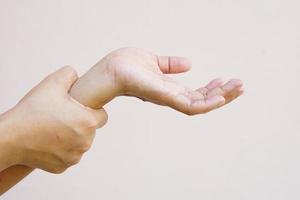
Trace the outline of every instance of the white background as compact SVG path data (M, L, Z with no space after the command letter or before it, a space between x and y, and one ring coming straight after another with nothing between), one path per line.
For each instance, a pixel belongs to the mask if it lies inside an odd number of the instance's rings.
M222 200L300 200L300 106L300 77L300 0L195 0L191 1L135 0L84 1L74 0L27 0L0 0L0 92L0 111L4 111L15 105L23 95L49 73L66 64L73 65L81 75L102 57L113 49L126 46L142 47L163 55L179 55L189 57L193 62L193 70L187 74L173 76L179 81L193 88L199 87L216 77L232 78L237 77L244 81L246 91L245 95L223 109L204 115L189 117L167 108L157 106L132 98L122 97L114 100L106 106L109 116L109 122L104 128L99 130L92 149L85 155L80 164L60 175L53 175L37 170L3 196L5 200L25 199L36 200L94 199L115 200Z

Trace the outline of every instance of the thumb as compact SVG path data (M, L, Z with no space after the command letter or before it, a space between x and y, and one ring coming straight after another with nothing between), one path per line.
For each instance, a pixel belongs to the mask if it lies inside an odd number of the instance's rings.
M166 74L172 74L185 72L191 69L191 62L186 58L182 57L170 56L156 56L157 60L157 63L161 71Z
M71 88L72 86L78 78L77 72L76 71L73 67L69 66L65 66L61 68L49 75L47 78L56 83L63 92L68 92Z

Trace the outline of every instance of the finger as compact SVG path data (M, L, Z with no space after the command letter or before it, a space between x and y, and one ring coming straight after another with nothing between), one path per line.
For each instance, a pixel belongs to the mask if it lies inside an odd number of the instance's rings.
M105 110L101 108L102 109L91 109L90 111L96 120L97 125L96 126L97 128L101 128L102 127L107 123L108 117L108 116Z
M226 103L228 103L230 102L239 96L243 93L242 85L242 81L241 81L237 79L234 79L227 82L227 83L221 86L215 88L211 90L207 93L207 97L216 96L214 95L222 96L226 99Z
M186 58L181 57L169 56L156 56L158 65L163 73L169 74L186 72L186 71L190 70L191 66L191 62Z
M78 78L77 72L76 71L73 67L69 66L64 66L56 71L50 75L49 74L49 79L57 83L58 83L59 88L61 88L64 92L68 92L72 86Z
M207 94L210 90L215 89L215 88L220 86L223 85L223 81L224 82L221 78L217 78L208 83L205 87L197 89L197 91L201 92L204 96L207 96Z
M224 97L220 96L215 96L207 98L206 98L203 100L198 100L193 103L191 107L192 109L190 113L193 115L195 114L206 113L218 108L225 104L225 100Z
M90 125L88 126L95 128L100 128L105 125L108 119L108 116L106 112L103 108L98 109L94 109L86 106L69 96L70 97L65 100L67 101L69 106L64 108L66 114L63 116L67 116L71 119L69 119L73 124L75 120L82 121L82 118L86 118L89 121ZM69 113L74 113L71 115L67 113ZM78 124L78 122L75 122L76 123Z
M171 79L165 78L164 83L156 83L161 85L155 88L159 88L153 92L155 94L150 94L148 99L151 99L151 102L160 102L157 104L169 106L174 109L184 113L188 115L192 115L209 112L214 109L219 107L225 103L225 99L221 96L213 96L207 98L197 91L194 91L180 85Z
M217 87L218 87L224 83L224 80L220 78L217 78L213 80L204 87L208 90L211 90Z
M238 87L236 88L226 96L225 95L226 103L226 104L230 103L232 101L243 94L244 92L243 88L242 87Z

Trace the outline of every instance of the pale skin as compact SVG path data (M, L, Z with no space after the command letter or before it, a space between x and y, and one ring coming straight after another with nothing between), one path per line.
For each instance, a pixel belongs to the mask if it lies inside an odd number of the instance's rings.
M204 87L194 90L185 87L171 79L167 74L182 73L188 71L191 67L190 61L185 58L168 56L159 56L145 50L134 48L123 48L110 53L93 66L88 72L78 79L76 73L72 67L65 67L50 75L25 96L15 107L0 116L0 143L1 149L7 149L0 154L0 195L22 179L36 167L52 173L61 173L71 166L79 162L81 157L90 147L94 138L96 129L104 125L107 120L107 115L102 107L117 96L133 96L156 104L170 107L180 112L190 115L203 114L227 104L243 93L242 81L233 79L225 83L220 79L214 79Z

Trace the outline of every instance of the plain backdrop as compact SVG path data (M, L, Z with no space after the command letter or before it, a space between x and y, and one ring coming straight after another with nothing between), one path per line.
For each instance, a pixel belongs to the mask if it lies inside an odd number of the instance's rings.
M0 198L6 200L26 199L35 200L78 200L85 199L124 200L254 200L300 200L300 90L300 0L168 0L126 0L93 1L65 0L0 0L0 92L0 111L3 112L16 104L22 96L49 73L66 64L73 65L81 75L111 50L126 46L142 47L162 55L176 55L189 57L193 63L193 70L185 74L172 76L178 81L193 88L202 86L215 77L231 78L236 77L244 81L246 91L245 95L226 107L208 114L189 117L167 108L145 103L135 98L121 97L114 100L105 107L109 115L109 122L105 127L97 131L97 136L91 150L86 154L80 163L61 175L54 175L37 170Z

